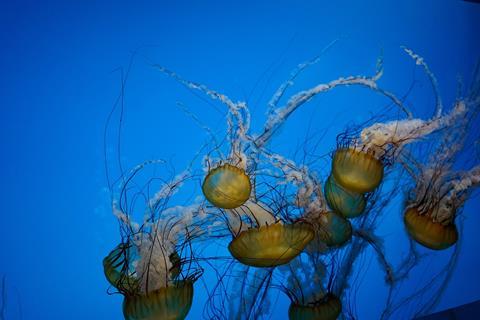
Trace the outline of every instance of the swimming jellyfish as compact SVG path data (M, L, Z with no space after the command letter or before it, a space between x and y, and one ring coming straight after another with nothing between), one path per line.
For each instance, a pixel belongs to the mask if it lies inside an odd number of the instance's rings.
M183 319L187 316L191 306L193 297L193 284L201 274L201 270L193 258L189 244L192 239L203 232L200 228L195 227L192 208L179 206L171 207L167 205L171 197L187 178L186 174L181 174L169 182L164 182L157 193L149 197L141 186L133 179L151 162L147 162L134 168L121 185L118 200L113 200L113 210L120 223L122 232L122 241L103 261L105 275L110 284L124 295L123 313L126 320ZM141 207L145 208L143 224L139 225L133 221L134 212ZM151 185L158 180L147 176L147 185ZM132 201L127 203L128 198Z
M412 155L406 155L403 164L415 180L415 184L409 193L404 213L404 221L407 232L415 241L430 249L437 250L443 250L455 244L459 237L457 228L455 224L455 219L463 206L470 196L474 188L480 184L480 166L477 159L476 164L468 170L455 170L453 167L464 146L466 140L469 136L470 131L476 130L474 120L480 106L480 78L475 82L478 87L473 86L472 91L468 97L457 101L455 109L462 110L463 114L456 123L445 129L438 140L436 148L431 154L426 164L414 160Z

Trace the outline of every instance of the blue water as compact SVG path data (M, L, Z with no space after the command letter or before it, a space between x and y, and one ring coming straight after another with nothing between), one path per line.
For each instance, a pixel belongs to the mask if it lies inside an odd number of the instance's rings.
M6 319L121 319L121 296L107 296L108 285L103 276L102 259L119 241L118 225L111 213L104 166L103 127L120 89L119 67L126 67L134 50L140 47L143 55L193 80L204 83L236 100L247 100L251 107L254 128L258 128L264 119L266 102L295 65L316 55L331 41L340 39L318 65L304 74L295 87L297 91L342 76L374 73L377 58L383 50L385 74L381 84L402 96L414 80L418 82L409 102L418 116L428 116L433 105L433 97L426 77L399 48L406 45L422 55L438 78L440 91L447 106L455 100L458 74L468 81L476 59L480 57L480 5L457 0L403 1L339 1L332 1L215 1L105 2L84 1L0 1L0 159L2 171L0 221L0 275L6 275ZM121 157L129 166L150 158L169 159L179 172L186 166L208 136L175 105L181 101L208 126L221 132L225 120L212 106L146 65L142 56L135 60L126 92L126 108ZM309 121L324 135L324 151L333 149L336 135L349 124L363 122L387 104L382 98L358 89L347 88L315 99L290 120L272 144L278 151L292 154L305 138L305 124ZM477 251L480 201L478 197L466 202L465 211L464 242L457 267L436 311L480 299L480 257ZM364 279L358 305L360 319L374 319L383 276L373 260L369 275ZM285 319L289 301L286 297L274 295L273 319ZM200 319L206 294L199 284L189 319ZM399 219L387 219L379 233L387 238L404 230Z

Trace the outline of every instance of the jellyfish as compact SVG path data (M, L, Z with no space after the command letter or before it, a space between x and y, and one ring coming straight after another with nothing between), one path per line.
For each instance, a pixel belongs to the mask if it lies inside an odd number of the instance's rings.
M145 258L141 256L135 258L128 252L132 250L126 244L119 244L104 260L104 272L107 279L116 289L124 295L123 310L124 316L126 320L142 319L184 319L188 313L192 303L193 295L193 286L194 278L184 280L180 278L181 269L181 263L178 259L178 254L172 254L166 259L167 265L158 262L159 258L152 255L156 261L150 261L150 266L156 265L155 272L146 271L144 268ZM157 277L163 273L168 283L164 283L160 284L161 280ZM143 267L134 266L137 264Z
M341 215L335 212L330 211L320 213L318 218L319 222L319 226L318 231L319 237L327 246L332 247L336 247L341 246L347 242L351 238L352 234L352 227L350 222L345 218Z
M469 170L457 172L451 169L456 154L460 149L454 145L442 145L426 165L417 164L416 168L410 167L409 172L413 175L416 182L415 186L410 190L404 214L404 221L407 232L418 243L432 250L442 250L450 247L456 243L459 236L455 223L455 219L464 204L468 199L473 189L480 184L480 165L475 166ZM458 137L458 133L451 133L446 134ZM452 136L446 139L452 140ZM415 168L419 172L414 173Z
M332 175L338 185L342 186L347 190L362 194L372 191L379 185L382 180L384 173L384 167L380 160L376 158L372 153L366 152L352 148L340 148L335 151L332 163Z
M315 304L306 306L302 305L295 304L291 304L289 308L289 319L292 320L336 320L341 313L342 307L340 299L332 294L327 294L322 300L315 303Z
M180 319L185 319L191 307L193 296L193 286L192 282L186 281L181 281L173 285L155 290L146 295L127 296L124 301L123 310L126 320L146 319L150 320L161 319L169 319L173 320Z
M239 261L246 265L261 267L270 267L287 263L304 249L307 243L312 240L313 236L312 228L306 224L290 225L274 224L272 225L266 225L259 228L252 229L247 232L242 232L229 244L228 248L232 255Z
M414 159L413 152L405 154L403 164L416 183L409 191L404 212L404 221L407 232L416 242L432 250L443 250L449 248L457 242L459 236L455 221L456 217L474 189L480 184L480 166L477 159L469 170L455 170L454 166L459 156L465 152L465 144L468 139L477 141L479 136L471 136L478 128L473 127L480 107L480 72L477 71L468 95L462 99L457 99L454 109L462 109L462 117L458 117L458 121L441 132L434 142L434 148L425 164Z
M458 231L453 221L445 222L446 224L439 223L435 219L437 213L433 211L427 212L422 212L417 208L409 208L404 215L404 221L407 232L414 240L425 247L434 250L442 250L450 247L456 243L458 239ZM440 210L440 207L436 207L434 210ZM450 215L454 215L453 211Z
M336 212L342 215L347 218L353 218L357 217L363 213L365 209L367 200L364 194L360 193L356 193L352 191L346 189L337 183L332 175L330 175L325 183L325 197L329 207Z
M134 293L138 291L139 287L139 283L135 276L135 272L129 262L133 257L131 253L132 251L132 244L120 243L103 259L104 275L109 283L118 290L130 293Z
M112 209L120 224L122 241L103 260L104 271L107 281L124 296L123 313L126 320L173 319L185 319L192 305L193 293L193 285L202 272L194 256L191 245L191 241L205 232L205 229L195 223L202 220L196 218L196 205L186 206L170 206L171 198L188 179L188 173L184 172L170 180L165 181L149 175L146 171L147 167L158 162L148 161L133 168L124 178L120 179L120 194L113 198ZM136 212L143 208L143 222L139 224L135 222ZM147 191L159 188L155 194L151 195ZM146 178L146 185L139 182Z
M313 250L308 250L288 264L280 268L281 274L279 288L290 298L291 302L288 312L288 316L290 320L314 319L333 320L338 318L342 311L342 304L341 300L337 294L333 292L335 279L336 262L338 251L334 252L329 256L325 256L320 252Z
M243 264L258 267L273 267L287 263L299 254L314 237L314 232L312 227L306 223L296 223L290 224L284 223L280 220L275 221L272 210L265 205L253 202L248 202L243 206L242 210L236 210L230 214L232 233L235 236L228 246L228 248L233 257ZM251 217L255 222L252 224L256 227L244 228L241 219L242 215Z
M251 188L251 183L249 178L242 169L227 163L209 171L203 183L202 188L203 193L209 202L211 202L216 207L224 209L233 209L238 207L245 203L250 198Z

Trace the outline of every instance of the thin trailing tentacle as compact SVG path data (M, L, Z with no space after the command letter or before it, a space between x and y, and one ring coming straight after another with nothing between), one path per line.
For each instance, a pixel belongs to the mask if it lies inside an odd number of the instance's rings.
M284 95L287 89L293 85L296 78L304 71L309 67L319 62L321 57L332 47L338 42L338 38L329 44L321 51L319 55L310 60L300 64L292 71L289 78L284 82L280 86L276 91L272 97L268 104L269 109L267 114L270 115L274 112L274 110L277 106L278 103Z
M378 60L376 74L370 77L362 76L351 76L334 80L327 83L317 85L307 90L297 93L290 98L283 107L280 107L273 110L267 120L262 133L255 139L255 144L259 147L263 146L277 130L287 119L294 111L317 95L331 90L337 87L355 85L366 87L387 97L405 113L409 119L413 117L412 113L408 109L394 94L379 87L377 83L383 74L383 70L382 59Z
M436 105L434 115L434 117L440 117L443 111L443 105L439 91L438 86L438 82L435 76L423 58L412 50L404 46L400 47L413 59L414 59L416 64L422 66L425 72L429 78L433 89L436 101Z
M185 79L176 73L158 64L152 64L152 67L171 77L189 89L198 90L202 92L211 98L217 100L226 105L229 111L227 117L228 132L232 135L230 141L232 145L231 155L238 156L242 154L241 142L247 140L247 134L250 124L250 114L245 102L233 102L230 98L223 94L210 89L205 85L193 82Z
M385 272L385 281L390 285L395 282L395 276L393 267L391 263L387 259L386 255L379 239L372 234L370 234L364 230L356 230L353 234L359 237L366 241L374 250Z

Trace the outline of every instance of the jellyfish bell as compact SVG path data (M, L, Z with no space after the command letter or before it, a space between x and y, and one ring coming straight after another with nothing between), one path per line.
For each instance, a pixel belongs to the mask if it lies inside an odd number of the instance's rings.
M224 209L231 209L239 207L249 199L252 187L250 180L244 170L235 166L228 164L224 164L211 170L207 175L203 183L202 188L203 193L209 202L211 202L216 207Z
M361 194L350 191L344 188L336 182L334 177L330 175L326 182L324 187L325 197L328 204L331 209L347 218L353 218L357 217L363 213L366 205L365 195Z
M121 243L103 260L105 275L108 281L124 295L123 307L124 319L131 320L184 319L190 310L193 297L193 283L200 276L201 272L196 271L189 260L188 270L182 270L187 262L175 249L168 249L166 243L161 244L157 232L153 231L154 239L150 238L151 233L138 233L129 244ZM174 250L169 254L170 250Z
M453 221L445 225L439 222L434 221L428 214L420 214L417 208L410 208L405 211L404 220L405 226L408 233L416 242L432 250L443 250L449 248L457 242L458 238L458 232L456 226Z
M352 238L352 227L350 222L345 218L341 215L332 211L328 211L319 213L316 219L316 225L317 237L329 247L339 247L343 245Z
M126 320L152 320L165 319L178 320L185 319L191 307L193 298L193 284L199 274L192 275L185 278L181 278L182 270L182 259L178 253L175 251L165 259L165 264L158 263L158 261L153 261L153 264L149 263L155 271L143 270L145 265L141 260L134 263L138 269L135 275L140 278L134 280L137 285L137 291L121 292L124 294L123 309L123 313Z
M342 308L341 302L339 298L332 294L327 294L321 301L314 304L305 305L301 305L296 303L292 303L289 308L289 320L335 320L340 315Z
M228 248L233 257L245 265L257 267L272 267L285 264L300 254L303 250L314 237L314 233L313 228L308 225L303 223L289 224L282 224L278 222L272 225L265 225L258 228L253 228L243 231L231 241Z
M191 307L193 298L193 285L192 281L178 281L172 285L158 289L143 295L126 296L123 303L123 312L126 320L180 320L185 319Z
M347 190L361 194L373 191L381 183L384 172L384 167L381 161L378 159L371 153L356 149L352 147L337 149L334 155L332 163L332 174L336 182Z
M132 252L131 244L121 243L111 251L103 260L104 274L108 282L115 288L123 293L138 292L139 284L137 280L130 269L131 250Z

